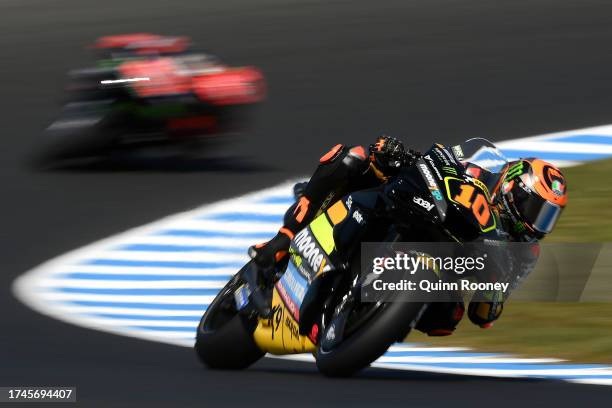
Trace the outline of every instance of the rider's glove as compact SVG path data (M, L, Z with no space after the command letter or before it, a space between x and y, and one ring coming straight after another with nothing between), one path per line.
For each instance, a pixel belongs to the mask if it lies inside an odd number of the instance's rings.
M406 153L402 142L395 138L388 136L382 136L377 139L375 143L369 146L370 157L371 161L377 169L387 176L395 173L406 163Z
M482 328L488 328L492 326L493 322L499 318L503 310L503 302L499 301L487 302L478 302L474 301L469 304L468 311L468 316L471 321Z
M290 233L283 228L282 228L277 235L267 242L250 247L248 251L249 256L254 260L257 266L264 270L269 270L278 262L282 260L287 254L290 243Z

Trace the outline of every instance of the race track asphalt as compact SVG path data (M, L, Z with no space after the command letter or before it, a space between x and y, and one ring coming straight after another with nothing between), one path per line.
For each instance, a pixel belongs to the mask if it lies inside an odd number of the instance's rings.
M328 0L196 0L172 1L0 0L0 8L0 370L0 386L51 385L77 385L79 406L93 407L308 406L574 406L612 403L611 388L539 381L503 380L370 370L352 379L332 380L321 377L312 365L267 359L245 372L214 372L200 368L191 350L90 331L49 319L25 308L9 293L14 277L47 259L83 245L174 212L278 183L292 176L309 174L324 150L337 143L369 143L380 131L396 135L418 149L436 141L449 143L480 135L496 140L612 122L612 5L609 1L529 0L500 0L492 2L469 0L332 1ZM87 65L88 56L83 47L99 35L138 31L184 34L232 64L254 64L263 70L269 82L269 99L258 111L251 130L241 139L221 150L214 161L186 166L177 163L149 164L42 172L29 169L24 162L43 129L58 112L64 74L69 69Z

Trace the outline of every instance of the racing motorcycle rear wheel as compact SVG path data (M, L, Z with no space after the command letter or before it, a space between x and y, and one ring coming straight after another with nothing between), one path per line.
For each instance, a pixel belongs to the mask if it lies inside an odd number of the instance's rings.
M218 369L244 369L251 365L264 356L265 353L258 348L253 339L253 333L257 325L257 319L248 317L238 313L234 299L234 292L243 283L239 272L226 284L207 309L198 326L195 346L195 350L201 362L209 368Z
M363 303L348 299L338 305L331 316L329 323L325 325L316 354L316 361L318 368L323 374L333 377L344 377L349 376L368 366L379 357L394 343L403 340L411 330L412 322L416 320L424 309L424 303L399 301L391 302Z

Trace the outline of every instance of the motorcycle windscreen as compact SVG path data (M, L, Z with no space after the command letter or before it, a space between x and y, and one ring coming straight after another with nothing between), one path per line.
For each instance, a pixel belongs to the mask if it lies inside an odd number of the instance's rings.
M504 171L509 161L499 149L491 142L483 138L472 138L461 144L450 147L457 160L465 164L477 165L481 170L476 173L471 174L485 184L491 195L493 195L503 176Z

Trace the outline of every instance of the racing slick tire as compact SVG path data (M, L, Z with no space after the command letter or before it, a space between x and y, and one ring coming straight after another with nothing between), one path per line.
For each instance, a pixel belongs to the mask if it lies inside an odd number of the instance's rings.
M263 351L257 347L252 336L257 324L256 317L250 318L237 312L234 302L234 292L242 283L238 272L221 291L209 306L198 325L195 346L195 350L201 362L209 368L216 369L238 370L247 368L265 355Z
M357 327L337 345L331 348L326 347L325 341L321 341L316 351L316 364L322 374L332 377L348 377L362 369L367 367L384 353L394 343L403 340L409 333L412 327L412 322L416 320L422 312L424 304L417 302L387 302L380 305L369 319ZM333 317L322 334L321 339L329 336L333 321Z

